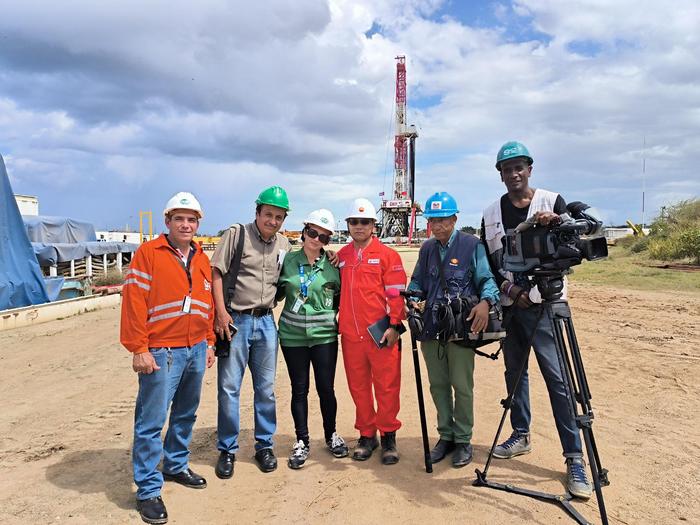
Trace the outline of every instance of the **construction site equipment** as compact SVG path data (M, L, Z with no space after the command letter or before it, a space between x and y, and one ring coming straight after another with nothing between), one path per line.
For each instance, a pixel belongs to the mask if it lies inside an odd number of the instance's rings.
M412 237L412 233L409 229L409 215L413 216L410 223L414 223L415 214L417 210L414 206L415 186L415 139L419 136L414 125L406 126L406 75L405 56L397 56L396 73L396 132L394 140L394 170L393 187L389 199L383 200L380 207L382 218L381 238L388 237L395 237L399 238Z
M151 240L153 237L153 230L152 211L139 211L139 241L141 244L146 240ZM144 233L144 219L148 220L147 221L148 226L148 230L147 239Z
M217 236L194 236L193 240L201 246L203 250L214 250L219 241L220 241L221 237Z
M646 235L644 231L642 226L634 224L631 220L627 220L626 223L633 231L633 235L637 236L642 237Z
M301 236L301 231L291 230L287 230L282 232L281 232L290 242L292 245L296 245L300 240Z

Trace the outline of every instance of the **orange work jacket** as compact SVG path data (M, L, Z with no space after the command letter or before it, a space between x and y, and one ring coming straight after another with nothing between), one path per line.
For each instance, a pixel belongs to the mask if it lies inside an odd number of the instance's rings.
M132 260L125 278L122 295L120 339L123 346L132 353L145 353L150 348L192 346L206 339L209 345L213 345L215 340L213 330L214 310L211 289L211 268L209 260L198 244L194 243L195 251L190 261L191 284L184 264L178 253L169 243L165 234L139 247ZM183 311L183 304L187 296L191 297L189 312Z

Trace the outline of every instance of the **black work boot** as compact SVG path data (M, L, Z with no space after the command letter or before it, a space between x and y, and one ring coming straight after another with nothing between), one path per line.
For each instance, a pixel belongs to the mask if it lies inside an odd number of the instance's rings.
M399 454L396 445L396 432L387 432L381 437L382 455L382 463L385 465L392 465L398 463L399 459Z
M441 461L445 458L448 453L452 452L455 448L455 444L453 441L447 440L440 438L435 447L431 450L430 455L431 463L435 464Z
M375 435L370 437L362 436L361 435L354 450L352 458L359 461L364 461L370 458L374 449L375 449L380 445Z
M168 519L167 511L161 496L155 497L143 500L137 500L137 509L143 521L153 525L161 525L167 523Z

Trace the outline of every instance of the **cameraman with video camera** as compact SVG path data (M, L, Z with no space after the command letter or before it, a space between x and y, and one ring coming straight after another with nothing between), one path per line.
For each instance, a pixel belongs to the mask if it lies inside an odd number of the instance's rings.
M586 474L579 429L569 407L568 392L558 358L553 332L546 316L541 315L541 295L525 273L511 273L504 269L504 240L506 232L532 217L542 226L557 224L560 214L567 213L566 203L559 194L529 187L533 160L526 147L518 142L507 142L498 151L496 166L508 191L501 198L485 209L480 233L487 247L492 268L501 293L507 335L504 346L505 374L507 390L513 396L510 416L513 432L507 440L495 447L493 454L495 458L508 459L531 452L530 429L531 418L527 364L523 362L528 358L531 343L548 390L552 409L567 466L567 488L573 496L585 499L591 497L592 489ZM519 372L524 367L516 392L511 392L517 381ZM566 299L566 281L564 280L563 299Z
M488 327L490 310L498 303L499 292L488 263L485 249L477 237L455 229L458 211L455 199L447 192L438 192L427 200L424 213L434 236L422 244L408 290L426 299L422 317L424 326L418 337L428 372L431 394L437 410L439 440L430 453L431 463L438 463L451 451L453 468L464 467L472 461L473 395L474 351L459 344L469 335L464 332L470 328L473 334L481 333ZM416 306L413 298L412 307Z

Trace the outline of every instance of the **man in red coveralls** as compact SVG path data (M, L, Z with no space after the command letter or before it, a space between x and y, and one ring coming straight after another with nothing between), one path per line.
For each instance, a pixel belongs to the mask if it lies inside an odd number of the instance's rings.
M375 431L381 431L382 463L388 465L397 463L399 459L396 443L396 432L402 424L397 418L400 406L400 355L398 341L401 322L405 317L403 300L396 292L386 293L389 289L405 290L406 276L399 254L381 243L373 236L376 220L376 210L369 200L361 198L354 200L346 219L352 241L338 252L341 281L341 295L339 313L339 327L344 363L349 389L356 406L355 428L359 430L360 436L352 458L361 461L367 460L379 444ZM381 348L375 343L368 330L369 326L388 316L390 324L380 339Z

